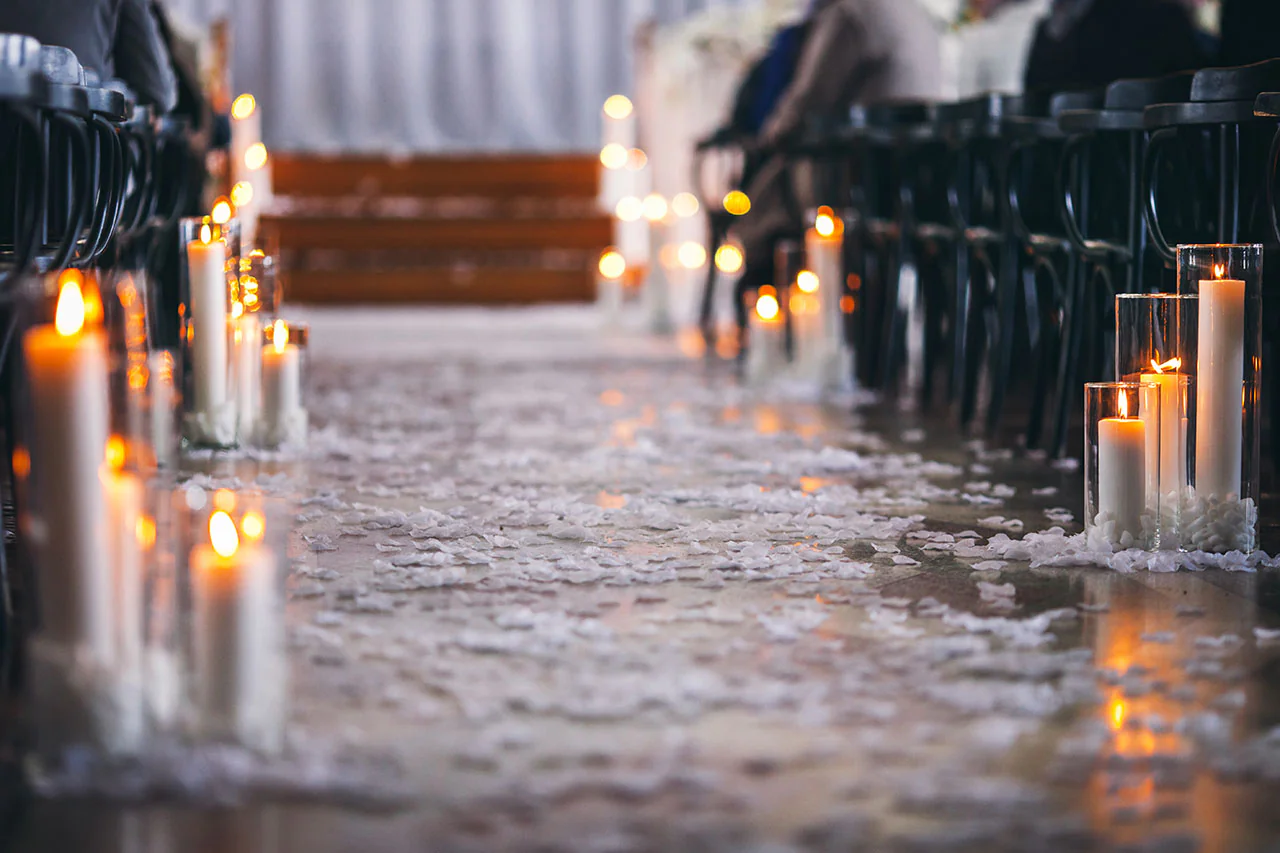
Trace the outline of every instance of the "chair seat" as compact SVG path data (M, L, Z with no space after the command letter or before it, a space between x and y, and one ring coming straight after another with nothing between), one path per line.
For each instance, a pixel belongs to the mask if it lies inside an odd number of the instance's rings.
M1153 105L1144 111L1144 126L1149 129L1178 126L1233 124L1254 120L1254 97L1243 101L1191 102Z
M0 100L14 102L20 101L32 104L42 104L47 98L47 82L42 75L34 71L0 65Z
M38 70L40 63L40 58L42 45L38 40L27 35L10 33L0 33L0 66Z
M86 78L85 71L73 51L64 47L45 45L41 49L41 69L46 78L52 83L65 85L78 86L85 86Z
M91 114L88 92L84 87L76 85L69 85L54 83L48 83L46 87L46 96L39 106L45 109L68 113L78 116L88 118Z
M1232 68L1206 68L1196 73L1191 87L1190 100L1197 102L1253 101L1260 93L1280 90L1280 58Z
M1267 92L1259 95L1255 102L1255 115L1261 117L1280 117L1280 92Z
M1155 78L1138 78L1117 80L1106 87L1104 109L1119 111L1141 111L1152 105L1184 102L1192 99L1191 92L1193 79L1197 76L1193 71Z
M106 88L94 87L86 90L90 110L102 116L111 122L120 123L124 122L131 113L128 103L123 93L115 90Z

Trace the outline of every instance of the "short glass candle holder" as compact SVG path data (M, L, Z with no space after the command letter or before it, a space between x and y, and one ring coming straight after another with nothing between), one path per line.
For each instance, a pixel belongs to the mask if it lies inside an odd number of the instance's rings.
M1198 294L1197 351L1195 366L1195 411L1192 419L1191 490L1182 510L1183 543L1188 549L1216 553L1249 552L1257 548L1257 507L1260 496L1261 438L1260 386L1263 249L1262 245L1180 245L1177 252L1179 294Z
M308 364L309 340L309 327L305 324L278 319L265 328L259 342L261 350L261 403L255 438L260 446L270 449L298 447L306 445L309 419L304 399L304 379Z
M1194 295L1162 294L1121 294L1116 297L1116 380L1131 383L1154 383L1160 387L1160 405L1158 418L1144 410L1141 414L1149 434L1147 438L1147 473L1149 490L1155 488L1157 475L1160 489L1159 547L1163 549L1181 548L1181 509L1189 494L1192 445L1189 438L1195 414L1194 377L1190 372L1196 361L1196 343L1198 327L1198 297Z
M1088 383L1085 387L1085 526L1090 548L1101 551L1132 548L1151 549L1159 546L1161 485L1158 471L1149 471L1150 444L1154 444L1155 458L1159 455L1160 432L1147 427L1151 421L1159 422L1161 397L1159 384L1138 382Z
M232 356L234 317L233 282L238 281L238 232L234 221L220 225L212 224L207 217L189 217L180 221L181 294L182 338L184 345L183 417L182 434L188 446L221 449L237 447L240 427Z
M198 743L231 743L265 754L278 754L283 747L287 705L288 670L284 639L284 581L287 574L288 515L283 504L260 495L219 490L212 493L191 485L182 491L178 507L184 534L177 539L184 657L183 678L187 716L183 728L189 740Z

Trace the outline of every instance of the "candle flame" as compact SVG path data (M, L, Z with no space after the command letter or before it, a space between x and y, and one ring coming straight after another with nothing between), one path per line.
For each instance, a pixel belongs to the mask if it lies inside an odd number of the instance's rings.
M835 231L835 225L834 220L830 215L822 214L817 217L815 221L815 229L819 235L826 237L832 236Z
M615 94L605 100L603 110L607 116L616 120L620 120L629 116L633 110L633 105L630 99L623 95L619 94Z
M242 316L244 312L244 304L238 300L232 303L230 314L233 319Z
M1180 358L1174 357L1162 363L1157 363L1154 358L1151 361L1152 366L1156 373L1163 373L1167 370L1175 372L1180 369L1182 363Z
M1127 707L1123 700L1117 698L1112 701L1109 714L1112 727L1117 730L1121 729L1127 715Z
M230 201L225 198L220 198L215 201L211 211L211 217L214 223L219 225L226 224L232 217L233 213Z
M251 171L255 171L264 167L268 160L268 153L264 143L258 142L251 145L246 149L243 157L245 166Z
M213 549L221 558L228 558L233 557L239 547L239 538L234 521L226 511L218 510L211 515L209 525L210 542Z
M135 527L135 535L139 545L145 550L149 550L155 544L157 536L157 530L154 518L146 515L141 515L137 520Z
M208 224L202 224L199 237L202 244L208 245L212 240L212 233Z
M759 296L756 305L756 313L763 321L770 321L776 318L779 312L779 304L777 298L771 294L766 293Z
M1128 418L1128 398L1125 391L1121 390L1119 393L1118 403L1119 415L1122 418Z
M1222 264L1214 264L1214 278L1220 280L1224 278L1225 274L1225 266Z
M241 531L248 540L257 540L261 539L265 531L265 520L261 513L254 511L249 511L241 518Z
M804 293L813 293L817 291L820 283L817 274L809 270L801 270L797 275L796 281L798 289Z
M105 460L107 465L110 470L117 471L121 470L124 465L126 454L126 448L124 439L118 435L113 435L109 437L105 446Z
M272 342L274 349L277 354L281 354L284 352L289 340L289 330L285 321L277 319L274 323L272 329Z
M233 102L231 112L232 118L236 120L243 120L249 118L254 112L256 108L256 101L252 94L245 93L238 96Z
M85 306L84 297L79 282L70 278L63 281L60 291L55 316L55 326L57 333L67 338L78 334L85 324Z

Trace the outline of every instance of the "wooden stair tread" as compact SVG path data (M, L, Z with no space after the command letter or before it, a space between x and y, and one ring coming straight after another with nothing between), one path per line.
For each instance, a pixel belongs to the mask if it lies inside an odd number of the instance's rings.
M263 215L261 222L262 232L272 234L284 249L323 248L337 250L408 249L432 246L463 250L487 249L604 248L612 239L611 219L603 215L517 219L406 217L273 216Z
M589 301L594 298L594 277L590 270L482 267L463 270L438 267L394 270L345 269L293 270L285 275L285 292L290 302L309 303L416 303L425 304L525 303Z

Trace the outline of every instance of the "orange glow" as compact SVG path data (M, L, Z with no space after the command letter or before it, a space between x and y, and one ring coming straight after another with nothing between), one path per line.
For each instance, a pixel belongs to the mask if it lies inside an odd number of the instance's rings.
M801 270L797 275L796 281L798 289L804 293L815 293L819 288L819 277L813 271L807 270Z
M1164 373L1167 369L1175 372L1179 370L1181 366L1181 359L1176 357L1170 359L1163 363L1157 363L1155 359L1151 359L1152 366L1156 373Z
M249 511L242 517L240 528L246 539L251 540L259 540L263 537L265 530L265 520L261 513L254 511Z
M652 193L644 198L642 205L643 215L651 222L658 222L666 217L668 210L668 204L664 197L658 193Z
M765 322L772 321L778 318L780 307L776 296L768 293L762 293L758 298L756 304L756 312L758 317Z
M218 225L225 224L232 218L233 212L231 202L224 197L220 197L215 202L211 211L211 217L213 222Z
M732 215L738 216L747 214L751 208L751 202L746 193L738 190L734 190L725 195L722 203L724 210Z
M254 195L254 190L252 184L248 182L242 181L235 184L232 188L230 195L231 202L237 207L244 207L252 202Z
M743 253L736 245L726 244L717 249L714 257L716 266L720 271L729 274L734 274L740 271L744 262Z
M1128 418L1128 399L1125 391L1121 390L1119 393L1118 403L1119 415L1120 418Z
M70 337L79 333L84 326L85 318L85 304L83 294L79 283L75 280L69 280L64 277L59 294L55 316L55 327L59 335L66 337Z
M698 241L686 241L679 246L678 253L678 258L681 265L687 269L698 269L705 265L707 258L706 249Z
M122 469L124 465L126 453L126 448L124 439L118 435L113 435L108 438L105 448L105 458L106 464L112 471L118 471Z
M278 319L273 323L272 330L272 345L276 354L282 354L285 350L289 341L289 330L286 322L282 320Z
M623 393L615 389L610 389L601 393L600 398L600 402L604 405L613 407L622 405L625 399Z
M636 221L643 215L644 205L640 199L634 196L626 196L619 200L615 208L615 214L619 220L626 222Z
M627 149L622 145L615 143L609 143L603 147L600 153L600 161L607 169L619 169L625 167L627 160Z
M268 160L268 153L264 143L258 142L249 146L244 153L244 163L247 168L251 170L257 170L263 168L266 164Z
M155 520L149 516L143 515L138 518L135 527L135 535L138 543L144 550L148 550L155 545L157 536L157 532Z
M149 380L149 368L144 364L134 364L129 367L127 373L127 379L129 388L134 391L140 391L146 388Z
M615 94L606 99L603 106L603 110L605 115L616 120L624 119L631 115L633 108L631 100L624 95L619 94Z
M253 95L246 93L238 96L233 102L231 110L231 115L234 120L243 120L252 116L256 109L256 102Z
M611 493L603 490L598 492L595 501L596 505L605 509L620 509L625 507L628 502L626 495Z
M692 193L686 192L681 192L674 196L671 201L671 209L678 217L689 217L695 215L698 211L700 206L698 200Z
M638 148L632 148L628 153L626 162L627 168L633 171L637 171L644 168L647 163L647 156L644 151Z
M598 268L601 276L610 280L620 279L626 272L626 262L624 256L615 249L608 249L599 257Z
M856 304L853 296L847 294L841 297L840 306L842 313L849 314L854 312Z
M209 525L210 542L213 549L220 557L227 559L234 556L239 546L239 536L234 522L228 513L222 510L218 510L211 515Z
M215 508L223 511L228 512L235 508L236 502L235 493L228 489L220 489L215 492L213 501Z
M30 456L25 447L17 447L13 453L12 460L13 473L20 479L25 479L28 475L30 471Z

